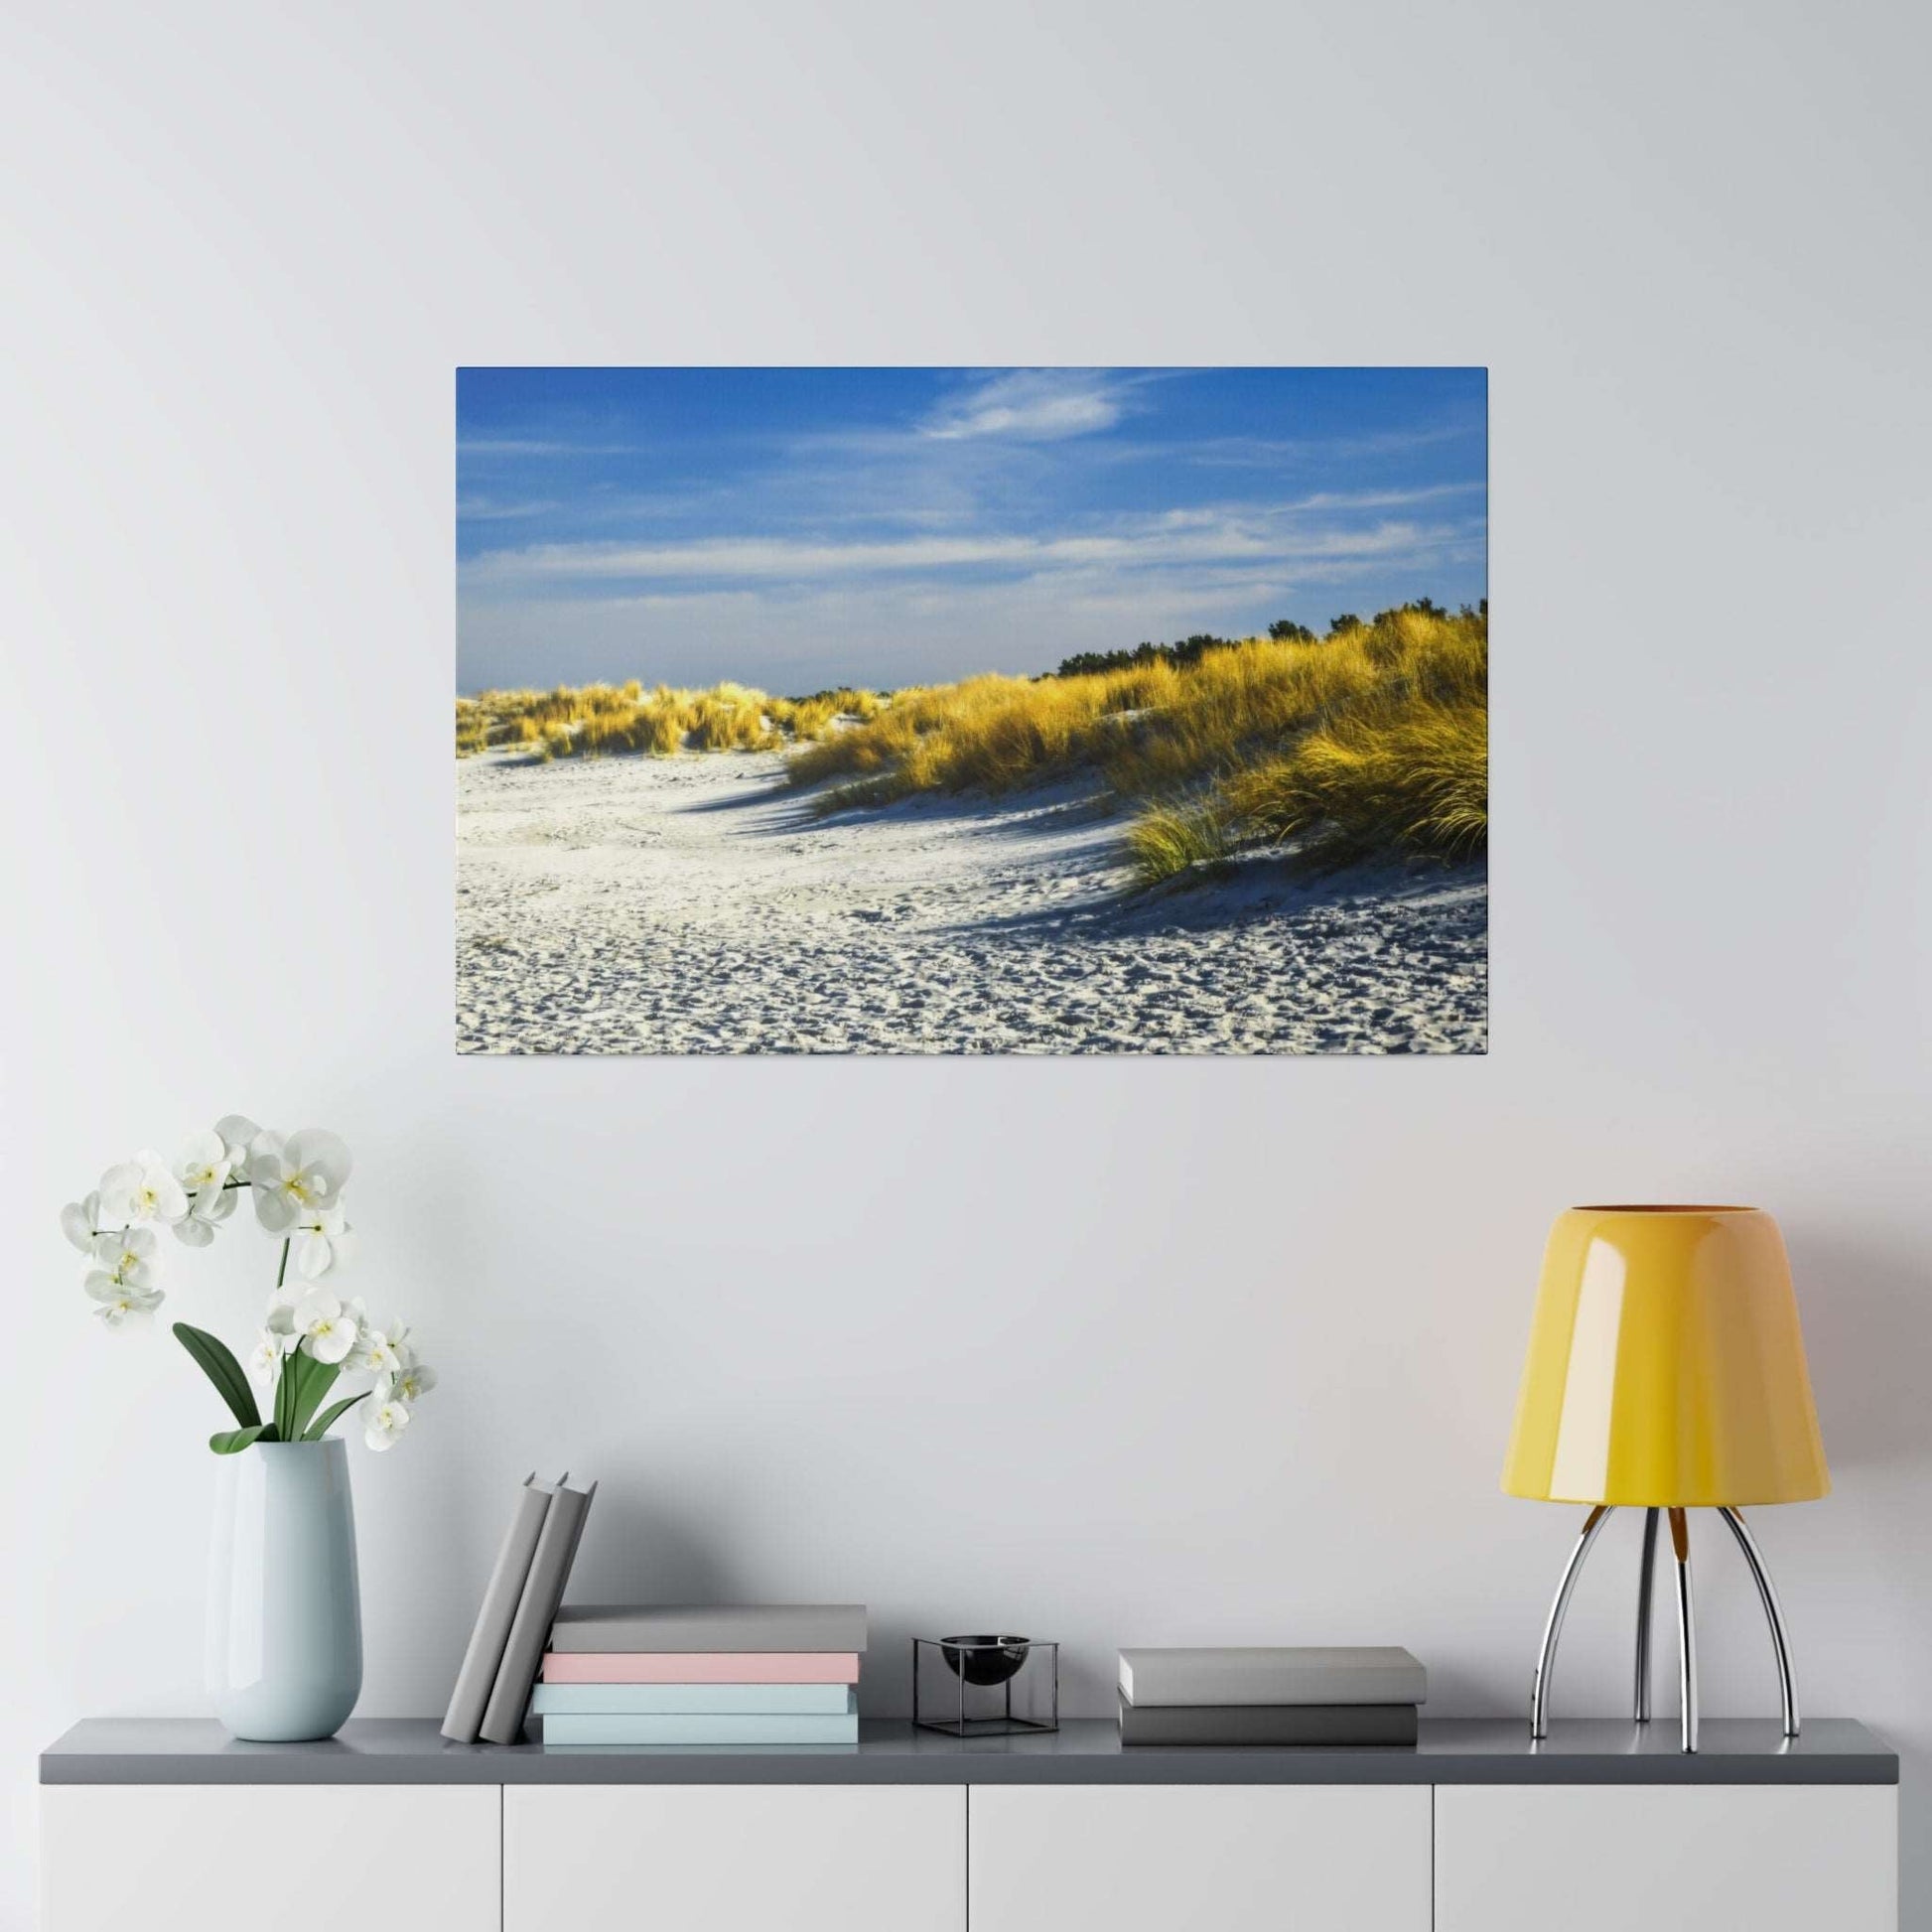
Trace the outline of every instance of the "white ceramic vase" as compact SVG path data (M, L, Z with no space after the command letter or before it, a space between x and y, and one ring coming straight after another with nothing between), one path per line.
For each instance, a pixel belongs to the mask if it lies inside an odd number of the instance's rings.
M207 1681L219 1722L236 1738L270 1741L328 1738L346 1721L359 1695L362 1668L358 1580L345 1444L334 1437L319 1442L261 1445L219 1458L207 1634Z

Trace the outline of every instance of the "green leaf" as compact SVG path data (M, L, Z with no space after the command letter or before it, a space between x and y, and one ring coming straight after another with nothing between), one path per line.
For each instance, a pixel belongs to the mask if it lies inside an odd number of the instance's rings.
M299 1353L293 1358L298 1364L287 1430L287 1440L292 1442L304 1440L304 1433L321 1403L340 1375L340 1365L327 1363Z
M320 1362L298 1346L284 1355L276 1390L275 1419L282 1440L292 1443L301 1440L304 1427L339 1372L338 1368Z
M355 1395L342 1399L323 1412L309 1428L303 1440L308 1441L317 1441L322 1439L338 1420L356 1404L368 1397L374 1391L365 1390Z
M231 1454L236 1453L273 1433L271 1426L258 1424L250 1427L212 1435L209 1439L209 1448L218 1454Z
M297 1348L284 1355L276 1388L275 1421L282 1440L287 1441L297 1440L293 1426L293 1414L306 1359Z
M177 1321L172 1332L207 1376L243 1430L258 1427L261 1421L255 1400L245 1374L230 1350L215 1335Z

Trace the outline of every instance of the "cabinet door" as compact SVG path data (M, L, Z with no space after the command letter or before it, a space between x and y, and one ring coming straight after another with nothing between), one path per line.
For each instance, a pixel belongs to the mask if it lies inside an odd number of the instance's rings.
M1429 1787L1204 1786L977 1786L971 1792L969 1824L972 1932L1060 1932L1103 1925L1110 1932L1431 1932L1431 1793Z
M41 1789L42 1932L195 1932L256 1923L280 1932L352 1932L358 1921L450 1932L499 1932L499 1789L494 1786L46 1786Z
M503 1932L965 1932L965 1793L959 1786L630 1786L507 1787L504 1792Z
M1441 1787L1437 1793L1437 1932L1705 1932L1731 1926L1766 1932L1893 1932L1897 1925L1896 1787L1884 1786L1708 1786Z

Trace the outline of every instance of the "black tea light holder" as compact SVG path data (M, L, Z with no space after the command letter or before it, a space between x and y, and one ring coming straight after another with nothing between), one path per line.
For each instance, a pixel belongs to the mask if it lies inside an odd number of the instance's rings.
M1004 1634L984 1634L913 1639L913 1725L962 1737L1056 1731L1058 1727L1058 1644Z

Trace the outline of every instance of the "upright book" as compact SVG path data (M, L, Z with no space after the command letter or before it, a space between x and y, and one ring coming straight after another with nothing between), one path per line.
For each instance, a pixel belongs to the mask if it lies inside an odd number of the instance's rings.
M1426 1673L1418 1659L1401 1647L1300 1647L1141 1648L1119 1652L1119 1690L1137 1708L1173 1706L1400 1705L1426 1702Z
M459 1742L475 1742L479 1735L548 1508L557 1485L537 1482L533 1471L524 1481L483 1594L482 1604L456 1682L442 1728L443 1736Z
M482 1738L499 1744L514 1744L521 1735L525 1712L542 1658L546 1641L561 1602L596 1486L595 1482L581 1492L560 1484L546 1511L481 1727Z

